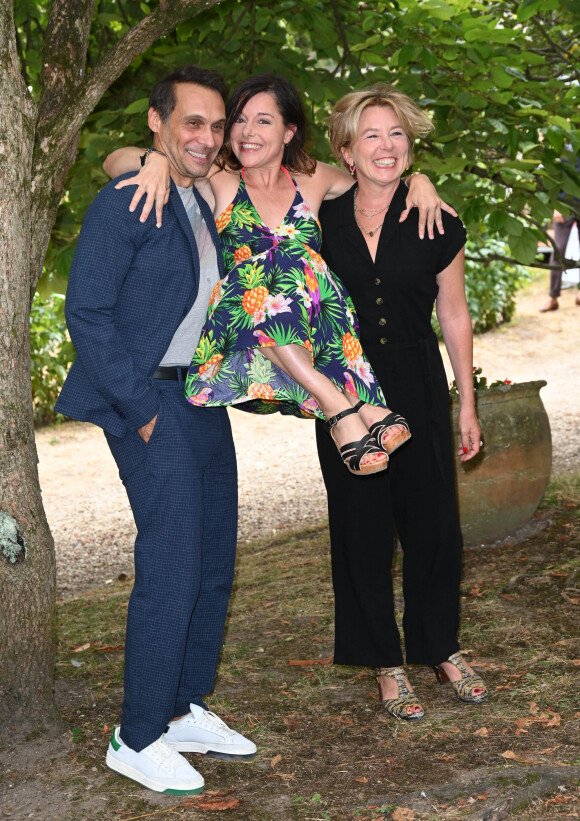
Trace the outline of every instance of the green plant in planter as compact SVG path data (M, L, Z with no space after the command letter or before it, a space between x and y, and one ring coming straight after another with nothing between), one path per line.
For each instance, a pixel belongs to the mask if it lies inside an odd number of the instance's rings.
M476 391L508 385L512 384L511 380L506 379L504 380L496 380L489 385L487 383L487 377L482 376L482 368L473 366L473 386ZM456 380L453 380L450 384L450 395L458 395L458 390Z

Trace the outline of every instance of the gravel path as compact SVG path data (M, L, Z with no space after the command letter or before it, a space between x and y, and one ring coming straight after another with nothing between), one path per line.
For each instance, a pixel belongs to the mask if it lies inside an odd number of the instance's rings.
M68 597L116 578L120 572L132 573L132 548L135 532L129 505L101 430L88 424L68 423L57 428L38 432L39 470L45 508L55 540L59 596ZM489 381L506 378L516 382L546 378L548 385L542 389L542 397L550 418L554 448L553 473L580 469L580 434L576 418L580 400L580 380L575 379L573 365L580 347L580 309L574 305L574 292L564 291L560 310L545 315L537 312L547 293L546 276L526 290L518 302L517 321L476 339L474 362L482 368ZM233 410L230 414L239 462L240 543L284 529L319 523L326 518L326 498L316 455L313 422L274 415L265 418Z

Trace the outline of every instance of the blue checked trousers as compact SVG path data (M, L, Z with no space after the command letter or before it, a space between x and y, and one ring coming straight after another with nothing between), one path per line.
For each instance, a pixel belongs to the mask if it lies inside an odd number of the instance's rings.
M190 701L205 707L203 696L213 688L233 578L237 530L237 477L235 453L226 409L194 407L185 400L182 382L157 380L160 400L157 422L147 444L135 430L122 437L105 434L129 498L138 532L135 544L135 581L128 608L125 654L124 694L120 735L124 743L138 752L160 737L171 718L188 713Z

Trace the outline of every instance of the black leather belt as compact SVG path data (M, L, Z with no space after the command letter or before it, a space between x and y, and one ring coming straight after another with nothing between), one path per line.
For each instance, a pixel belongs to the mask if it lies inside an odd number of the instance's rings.
M161 366L156 369L153 375L154 379L164 380L185 381L190 366L173 366L169 367Z

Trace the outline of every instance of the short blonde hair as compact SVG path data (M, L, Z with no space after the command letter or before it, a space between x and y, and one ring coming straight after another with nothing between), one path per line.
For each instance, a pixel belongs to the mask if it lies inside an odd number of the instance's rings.
M341 98L335 105L328 121L329 127L329 139L335 155L342 165L348 169L348 165L343 156L341 149L350 147L357 137L361 115L366 108L374 106L390 106L397 116L407 136L409 143L409 162L413 157L413 144L418 137L424 137L434 129L431 119L407 96L386 83L376 83L371 87L350 93Z

